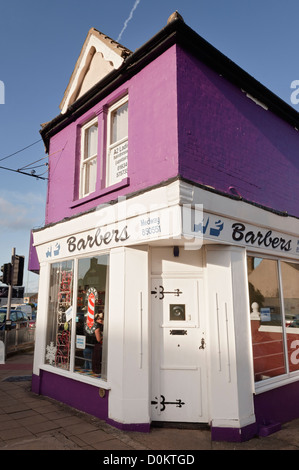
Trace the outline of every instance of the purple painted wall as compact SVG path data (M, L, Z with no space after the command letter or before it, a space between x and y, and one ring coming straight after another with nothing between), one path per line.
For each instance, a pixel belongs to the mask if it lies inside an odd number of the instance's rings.
M176 49L174 45L161 56L144 68L135 76L112 94L81 117L53 137L50 142L49 175L48 196L46 212L46 224L51 223L87 210L103 203L161 182L178 174L177 149L177 130ZM99 135L101 140L103 126L103 117L102 108L123 94L128 89L129 94L129 180L117 186L114 191L97 188L95 197L87 198L83 201L78 201L77 197L79 156L78 151L80 125L99 113ZM103 153L106 142L99 140L99 147Z
M44 371L40 371L40 376L33 375L32 380L32 392L49 397L97 417L97 418L107 420L108 418L108 391L106 391L105 397L101 398L99 395L99 388L91 385L64 377Z
M179 166L181 176L199 183L211 186L221 191L229 193L229 186L234 186L243 198L280 211L286 211L291 215L299 216L298 200L299 196L299 161L298 157L299 143L299 133L284 121L255 103L240 90L193 57L178 48L178 106L179 128Z
M259 425L262 425L272 423L285 423L291 420L299 418L299 406L298 401L299 385L297 381L293 383L254 396L254 401L256 420ZM281 407L276 405L281 404Z
M48 199L46 213L46 223L55 222L87 210L103 203L159 183L179 174L186 179L209 186L229 194L229 187L233 186L244 199L299 217L299 209L296 202L299 196L298 180L299 174L299 161L297 157L299 142L298 132L278 117L254 103L246 94L177 46L173 46L108 97L52 138L50 144ZM79 130L81 125L98 113L99 119L99 134L101 140L103 134L103 107L122 95L127 89L129 93L129 178L114 188L105 189L98 186L95 195L78 201ZM105 150L105 138L98 142L102 156Z
M40 265L39 267L39 262L36 249L33 245L33 234L31 230L30 237L29 255L28 262L28 270L37 273L39 273Z

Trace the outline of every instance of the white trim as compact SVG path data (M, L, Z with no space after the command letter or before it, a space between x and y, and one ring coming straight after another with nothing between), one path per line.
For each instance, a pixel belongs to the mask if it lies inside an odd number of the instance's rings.
M263 257L263 259L269 259L277 263L278 284L279 294L282 325L280 326L260 325L259 331L266 332L280 333L282 337L283 347L283 355L285 367L285 372L274 377L266 378L261 381L255 382L254 377L254 364L253 351L252 354L252 366L254 386L254 393L258 394L267 391L292 383L299 380L299 369L290 372L289 367L289 360L287 344L287 334L298 334L297 327L296 329L287 327L285 323L285 312L283 292L283 285L281 273L281 262L291 263L291 262L299 265L299 259L288 259L288 258L265 254L255 253L247 250L247 256L258 257ZM250 333L251 343L252 345L252 336Z
M106 389L111 389L108 381L101 378L91 377L74 371L76 340L76 326L77 304L78 273L79 269L79 259L87 259L92 256L89 254L79 256L71 256L65 259L53 260L45 265L47 269L47 275L45 280L47 292L47 295L42 297L48 301L45 301L45 309L44 314L39 314L38 316L43 318L43 328L39 328L37 331L43 330L43 334L39 333L38 337L40 340L41 345L39 349L41 353L38 355L39 361L38 369L60 375L73 380L76 380ZM64 369L45 363L47 326L49 313L48 311L49 305L50 277L51 267L53 264L66 262L64 261L73 261L73 288L72 305L73 309L72 314L71 338L69 370ZM109 255L109 253L106 249L106 252L101 252L98 256ZM105 341L109 341L109 333Z
M109 187L117 183L127 176L126 175L118 181L111 181L111 170L110 157L110 153L112 149L128 141L128 136L125 137L118 141L111 143L111 127L112 123L111 118L113 112L125 104L129 102L129 97L127 93L123 98L120 99L108 108L107 119L107 136L106 143L107 141L106 148L106 187Z
M43 244L52 243L68 236L77 235L92 229L122 222L132 222L137 224L141 217L153 217L160 214L163 209L165 216L169 218L180 209L184 211L184 199L182 195L182 189L186 186L193 190L193 199L189 205L192 211L193 205L202 206L205 214L210 216L213 223L222 217L227 223L227 232L225 238L223 229L219 237L203 235L203 240L209 242L239 246L244 246L252 252L287 258L299 259L299 253L294 245L294 250L288 252L278 249L268 249L246 243L238 243L232 239L230 224L236 222L246 224L256 230L271 230L286 238L293 238L294 242L299 240L299 220L292 217L283 217L248 204L209 192L180 181L176 181L164 186L143 193L128 199L124 197L120 198L117 204L98 206L96 210L80 215L80 224L77 217L56 224L34 232L34 244L37 248ZM169 230L167 234L168 238L176 237L175 244L180 244L179 236L184 234L181 226L178 232ZM147 241L161 240L160 236L145 237ZM142 237L134 237L134 243L138 244L143 242ZM200 218L200 211L196 210L195 212ZM168 228L177 230L179 228L172 226ZM195 235L200 239L198 231ZM187 236L191 236L190 231ZM184 239L181 244L185 243Z
M111 63L113 69L117 69L120 67L124 60L121 55L121 49L110 47L101 38L102 34L93 28L92 27L89 31L84 43L72 74L62 100L59 106L63 115L66 112L69 105L73 103L73 96L79 89L88 71L88 67L90 62L93 49L97 53L99 52L103 54L103 59L106 61Z
M98 128L99 130L98 121L98 117L90 120L83 125L80 130L80 164L79 187L79 198L81 199L85 197L94 192L96 188L93 189L93 191L85 192L85 178L86 168L87 164L88 164L94 160L96 161L96 166L95 171L97 172L99 148L98 141L99 137ZM96 153L91 156L87 158L84 158L85 154L86 138L86 132L90 127L94 126L95 124L97 128L97 146ZM97 182L97 177L96 180Z

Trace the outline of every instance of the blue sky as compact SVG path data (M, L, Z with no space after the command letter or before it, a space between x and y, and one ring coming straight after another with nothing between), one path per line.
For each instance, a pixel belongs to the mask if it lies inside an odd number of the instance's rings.
M291 83L299 78L299 59L298 55L299 33L299 2L295 0L177 0L87 0L83 2L78 0L12 0L1 3L0 20L0 82L4 87L4 96L0 98L0 166L17 170L29 165L24 171L30 172L35 167L36 174L46 176L46 157L39 133L41 124L58 116L60 102L89 29L94 27L116 40L121 35L119 42L133 51L142 45L164 27L170 14L176 10L182 15L186 23L205 39L298 111L299 105L291 102ZM47 181L5 170L0 168L0 265L10 261L12 248L16 248L17 254L25 255L27 266L30 229L43 226L44 220ZM36 291L39 277L25 270L24 283L26 291Z

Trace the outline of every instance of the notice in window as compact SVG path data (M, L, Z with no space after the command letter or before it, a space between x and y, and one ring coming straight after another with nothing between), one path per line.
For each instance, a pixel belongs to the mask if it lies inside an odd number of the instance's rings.
M110 185L116 184L118 182L127 177L128 169L128 142L126 141L116 146L111 149L110 158L110 182L109 180Z

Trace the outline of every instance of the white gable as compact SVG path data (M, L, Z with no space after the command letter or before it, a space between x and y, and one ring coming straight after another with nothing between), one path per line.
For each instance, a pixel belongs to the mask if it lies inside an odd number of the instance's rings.
M91 27L88 33L80 54L61 103L60 108L62 113L66 112L67 108L112 70L120 67L125 57L131 53L130 51L108 37Z

